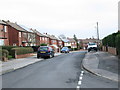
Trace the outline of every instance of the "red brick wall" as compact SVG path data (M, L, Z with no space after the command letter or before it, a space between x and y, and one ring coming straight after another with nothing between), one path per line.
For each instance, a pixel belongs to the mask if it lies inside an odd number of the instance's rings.
M13 44L16 44L18 46L22 45L21 38L20 36L19 38L19 31L18 31L12 27L10 26L8 26L9 39L9 45L13 46Z
M71 42L71 46L75 48L77 48L76 42Z
M0 25L0 37L3 38L7 38L5 39L1 39L4 40L4 45L9 45L8 30L8 26ZM4 31L4 30L6 26L6 31Z
M117 55L117 51L116 48L110 47L107 48L106 46L102 46L102 50L105 51L106 51L114 55Z
M38 35L36 35L36 45L40 45L40 36Z
M40 42L41 44L44 43L49 45L50 43L50 39L47 37L40 37Z
M110 47L108 47L108 52L114 55L117 55L117 51L116 48Z
M57 40L51 40L51 45L54 45L52 44L57 45L58 45Z
M15 59L28 57L35 55L32 53L30 53L28 54L17 55L16 54Z

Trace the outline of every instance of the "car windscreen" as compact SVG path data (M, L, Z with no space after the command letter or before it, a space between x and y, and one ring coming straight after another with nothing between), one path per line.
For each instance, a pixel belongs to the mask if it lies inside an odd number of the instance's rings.
M40 50L48 50L48 47L40 47Z

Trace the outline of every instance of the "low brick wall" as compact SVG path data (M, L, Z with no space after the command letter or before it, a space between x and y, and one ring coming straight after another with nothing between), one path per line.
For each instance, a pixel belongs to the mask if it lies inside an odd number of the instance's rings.
M116 48L110 47L107 48L106 46L102 46L102 51L108 52L114 55L117 55L117 52Z
M34 53L30 53L28 54L16 55L15 54L15 59L22 58L29 57L34 55Z
M108 47L108 52L114 55L117 55L117 51L116 48L110 47Z
M106 46L102 46L102 51L107 51L106 48Z

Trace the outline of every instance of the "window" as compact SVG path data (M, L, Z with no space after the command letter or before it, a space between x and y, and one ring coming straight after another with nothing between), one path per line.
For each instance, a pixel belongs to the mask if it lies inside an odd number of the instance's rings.
M4 40L2 39L0 39L0 46L4 45Z
M4 26L4 31L7 32L7 26Z
M19 37L21 37L21 32L19 32Z

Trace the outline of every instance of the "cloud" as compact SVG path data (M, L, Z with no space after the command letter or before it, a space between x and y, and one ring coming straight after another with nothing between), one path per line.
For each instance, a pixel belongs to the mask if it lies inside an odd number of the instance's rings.
M11 21L16 22L16 21L21 24L25 25L31 28L36 28L40 29L41 32L49 32L58 35L58 31L60 33L66 33L66 35L71 36L74 34L72 33L76 33L79 38L87 37L96 36L95 28L97 20L99 23L100 33L101 38L102 38L107 34L116 31L117 27L118 15L118 9L117 11L118 5L118 0L3 0L1 1L0 10L2 13L1 12L0 18L3 19L7 20L8 19ZM81 32L81 36L80 34Z

